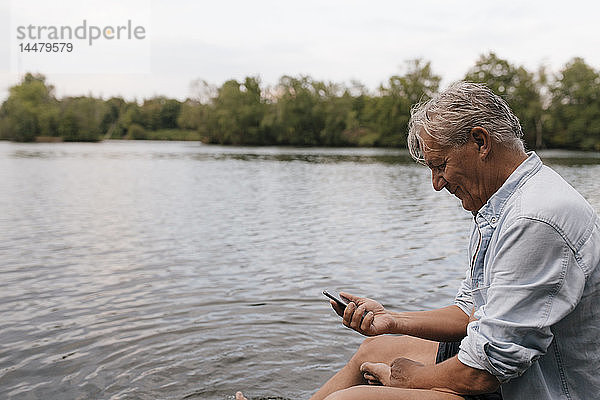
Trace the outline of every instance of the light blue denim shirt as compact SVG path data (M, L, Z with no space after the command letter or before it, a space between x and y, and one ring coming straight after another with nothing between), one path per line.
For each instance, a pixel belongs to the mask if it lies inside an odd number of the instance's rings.
M504 399L600 399L600 219L588 202L555 172L543 164L533 151L475 216L470 246L471 265L454 302L468 315L474 307L476 320L468 325L467 335L461 343L458 358L462 363L474 368L487 370L502 382L501 388Z

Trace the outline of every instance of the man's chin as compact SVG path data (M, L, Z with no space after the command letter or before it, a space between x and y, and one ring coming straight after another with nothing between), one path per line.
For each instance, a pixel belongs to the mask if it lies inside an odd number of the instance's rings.
M473 205L467 202L463 199L460 199L461 201L462 206L466 211L475 212L479 210L474 208Z
M456 198L460 200L461 202L462 207L467 211L475 212L478 211L478 208L474 207L474 205L468 202L466 199L459 196L458 187L453 194Z

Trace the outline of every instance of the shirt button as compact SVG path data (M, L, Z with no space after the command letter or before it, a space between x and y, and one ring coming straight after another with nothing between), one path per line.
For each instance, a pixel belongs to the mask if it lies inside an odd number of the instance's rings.
M496 223L497 222L497 218L496 217L492 217L491 220L492 223Z

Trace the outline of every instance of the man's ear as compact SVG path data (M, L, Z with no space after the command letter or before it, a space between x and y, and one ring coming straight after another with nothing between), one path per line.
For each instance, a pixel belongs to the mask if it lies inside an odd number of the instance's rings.
M477 145L479 154L484 160L487 157L491 149L491 140L489 132L485 128L477 126L472 129L470 133L470 139Z

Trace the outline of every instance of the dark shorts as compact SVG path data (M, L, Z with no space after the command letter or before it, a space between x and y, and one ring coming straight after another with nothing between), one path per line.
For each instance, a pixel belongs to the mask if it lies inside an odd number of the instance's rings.
M458 354L460 342L440 342L438 348L436 359L436 364L441 362L454 356ZM502 400L502 396L499 388L496 392L487 394L475 395L465 395L463 396L465 400Z

